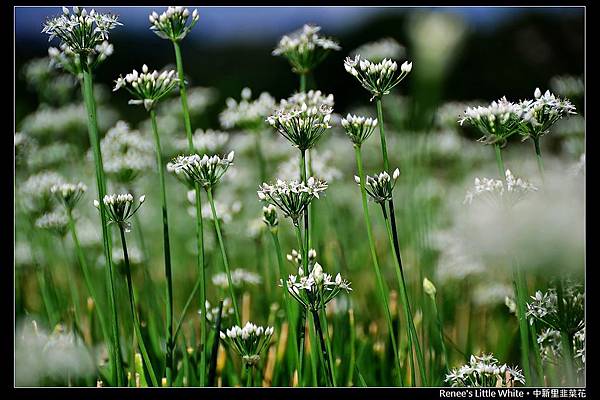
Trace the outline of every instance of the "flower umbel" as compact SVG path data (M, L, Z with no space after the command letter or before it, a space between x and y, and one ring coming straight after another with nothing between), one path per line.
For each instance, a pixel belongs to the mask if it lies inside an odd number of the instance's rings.
M518 382L525 385L525 379L520 369L516 367L510 367L505 364L499 365L497 359L491 354L485 354L481 356L472 355L468 364L457 369L453 369L446 377L445 382L449 382L452 387L512 387Z
M68 183L63 183L52 186L50 190L51 192L60 203L63 204L66 210L69 211L73 210L73 209L80 200L86 191L88 186L80 182L76 184Z
M505 172L505 181L486 178L475 178L473 189L467 191L464 201L465 204L471 204L475 198L482 198L485 200L497 205L505 205L512 206L519 202L526 194L537 190L537 187L520 178L515 178L508 168Z
M233 164L234 156L234 152L232 151L226 156L220 157L216 155L210 156L206 155L202 156L195 154L187 156L179 156L167 165L167 169L175 172L175 175L184 176L186 181L191 186L197 183L206 188L212 188L218 183L229 167Z
M562 316L559 312L557 291L553 288L548 289L545 293L538 291L530 299L534 300L527 304L527 310L526 314L529 319L531 325L537 320L546 326L572 335L581 330L585 324L584 311L585 297L582 285L568 285L563 292L563 308Z
M348 136L355 146L360 147L371 135L377 125L377 119L367 117L348 114L346 117L341 120L341 124Z
M226 129L235 128L242 129L255 130L264 126L265 118L272 113L276 107L275 100L268 92L262 92L257 99L252 100L252 91L247 87L242 89L240 102L230 97L226 101L226 107L219 116L221 126Z
M298 74L306 74L311 71L324 60L331 50L341 50L339 44L333 40L319 35L321 27L305 24L303 28L290 34L283 36L280 40L277 47L273 50L272 54L278 56L280 55L285 57L291 65L294 72Z
M68 230L68 219L64 212L50 212L43 215L36 220L35 226L41 229L47 230L56 235L60 237L64 237Z
M126 232L131 232L131 224L129 220L137 211L145 201L145 194L139 197L137 206L134 203L134 196L128 193L123 194L113 194L104 196L103 201L107 212L107 216L111 223L115 223ZM94 199L94 206L99 209L100 205L98 201Z
M196 9L190 14L189 10L180 6L168 7L167 10L159 15L156 11L149 15L149 21L151 25L150 29L158 36L163 39L168 39L175 42L184 39L189 32L199 20L198 12Z
M302 151L312 148L327 130L331 127L329 123L333 109L327 105L315 106L309 106L303 102L299 108L295 107L290 110L283 108L267 118L267 122L296 147Z
M273 204L268 205L263 207L263 221L271 231L276 232L277 230L279 221L278 220L277 210Z
M382 60L381 62L375 63L363 58L357 54L354 59L347 57L344 63L345 70L358 79L362 86L373 94L372 100L375 98L380 98L385 95L389 94L391 90L403 80L412 71L412 62L405 61L400 67L400 72L397 73L398 67L397 62L387 58Z
M498 144L503 147L510 136L519 130L521 111L521 107L507 100L505 96L500 99L492 102L489 106L485 107L480 106L476 107L469 107L465 110L464 115L459 121L461 126L466 122L475 127L483 134L479 141L485 144Z
M391 176L385 171L372 176L366 176L366 183L365 188L371 199L378 203L382 203L391 200L393 195L393 190L400 173L399 169L397 167ZM360 185L360 177L356 176L354 178L356 183Z
M248 321L243 328L236 325L224 332L220 331L220 337L241 356L246 367L252 367L258 364L260 360L260 355L269 344L274 331L273 327L266 327L258 326Z
M286 217L290 217L295 224L298 224L299 219L314 198L319 198L319 193L327 190L327 182L310 177L306 183L293 180L289 181L278 180L272 185L265 183L259 186L257 193L259 200L274 204L283 211Z
M147 111L152 109L156 103L169 94L177 87L179 80L176 76L176 70L163 71L160 75L156 70L150 73L146 63L142 67L142 73L138 73L135 69L124 78L120 76L115 82L114 92L124 87L136 98L130 100L128 104L143 104Z
M574 105L568 99L559 99L548 90L542 95L540 89L537 87L534 93L535 100L526 100L519 103L521 110L520 134L523 136L523 141L529 138L536 139L549 132L549 129L559 120L570 115L576 114Z

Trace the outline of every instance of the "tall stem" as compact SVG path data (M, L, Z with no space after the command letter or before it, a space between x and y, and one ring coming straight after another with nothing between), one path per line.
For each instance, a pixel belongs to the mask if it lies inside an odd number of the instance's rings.
M306 319L306 309L303 307L301 307L300 315L298 327L299 345L298 356L299 360L298 361L299 365L298 370L298 382L301 382L302 378L303 363L304 353L305 331ZM296 237L299 248L300 253L302 257L303 270L305 271L305 275L308 268L308 260L306 255L305 257L304 247L301 230L300 229L299 221L294 221L293 224L295 229Z
M299 75L300 81L300 86L299 88L301 93L306 92L306 85L307 75L306 73L302 73Z
M527 384L533 385L531 371L529 363L529 342L527 321L526 314L526 286L520 269L516 262L513 262L513 268L514 284L517 301L517 313L519 324L521 355L521 362Z
M388 157L386 139L385 137L384 124L382 106L382 100L379 96L376 100L377 113L378 117L378 123L380 135L380 140L383 158L384 164L384 170L388 172L389 166L389 161Z
M101 221L104 253L106 262L106 276L108 297L112 320L112 338L109 349L113 364L112 379L119 386L125 385L125 377L120 349L120 341L115 289L114 284L114 275L111 250L111 238L110 231L108 230L105 206L102 200L106 193L106 187L103 166L97 120L96 107L93 90L93 77L90 69L87 66L83 68L83 80L82 89L88 120L88 129L90 144L92 148L94 157L97 187L99 199Z
M77 286L77 281L74 277L71 270L71 266L69 262L65 262L65 267L66 275L68 282L69 289L71 296L71 300L73 304L74 321L76 325L79 329L83 329L80 322L79 316L81 312L79 302L79 292ZM70 258L68 253L67 248L64 237L61 237L60 240L64 255L66 261Z
M559 323L561 339L561 349L563 354L564 364L566 371L567 380L567 385L576 385L573 362L574 357L573 350L573 333L565 331L562 327L565 325L563 321L565 317L564 300L564 295L563 280L560 276L557 281L557 288L556 288Z
M136 303L133 288L131 273L131 269L128 254L127 246L123 227L119 227L120 235L123 251L124 260L126 271L127 282L131 313L133 318L134 332L143 358L149 373L153 386L158 387L158 382L145 345L141 332L139 317L138 317L136 309ZM133 348L134 358L135 360L135 348Z
M390 311L388 301L388 294L385 288L378 261L369 214L367 200L367 196L365 186L365 175L363 169L361 153L361 148L355 145L355 154L360 181L360 186L364 219L367 230L367 233L372 260L377 281L379 294L384 306L384 310L394 354L394 359L396 364L398 379L401 386L403 386L403 380L396 340Z
M505 169L501 151L500 145L494 143L495 155L498 169L501 180L505 178Z
M221 253L228 281L228 285L230 296L231 296L236 318L237 325L241 325L240 315L234 290L230 270L230 268L226 252L219 221L216 211L212 192L212 188L208 187L207 186L206 190L211 209Z
M545 174L543 161L542 157L541 152L539 137L533 139L534 147L535 148L537 164L540 175L543 182L545 179Z
M166 327L166 336L167 340L166 347L166 371L167 385L171 386L173 382L173 353L174 349L173 336L173 292L169 233L165 177L162 159L162 153L156 118L156 113L153 108L150 113L155 144L156 159L161 193L161 205L162 211L163 233L164 260L165 264L166 290L166 318L167 322Z
M330 362L330 358L327 351L327 346L324 339L323 331L321 326L319 314L317 310L311 310L312 314L316 332L318 337L321 350L321 360L324 367L329 385L335 386L335 380L333 376L333 367Z

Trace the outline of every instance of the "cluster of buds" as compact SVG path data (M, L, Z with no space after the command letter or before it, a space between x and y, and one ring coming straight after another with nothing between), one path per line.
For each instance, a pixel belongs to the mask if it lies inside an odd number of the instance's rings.
M319 90L310 90L307 92L298 92L287 98L280 101L279 108L281 110L289 111L297 109L301 109L304 103L308 107L319 107L326 106L330 108L334 107L334 94L325 94Z
M490 354L485 354L481 356L471 355L469 363L451 371L446 377L445 382L449 382L452 387L512 387L518 382L525 385L525 380L523 375L519 368L515 367L510 367L505 364L499 365L497 359Z
M347 280L343 279L339 273L334 278L329 274L324 272L322 266L315 260L313 266L307 275L302 267L298 267L298 275L290 275L285 283L287 290L294 299L305 308L310 311L317 311L322 309L343 290L347 292L351 292L350 284ZM279 282L283 285L283 279Z
M360 55L356 55L354 59L347 57L344 63L345 70L358 79L362 86L372 94L371 100L387 95L397 85L412 71L412 62L405 61L400 67L400 71L398 74L398 66L397 62L387 58L377 63L364 59Z
M393 196L393 190L400 173L399 169L395 168L391 177L386 171L370 176L366 176L366 181L365 188L371 199L378 203L382 203L391 200ZM360 177L354 175L355 182L360 185L361 181Z
M210 156L206 155L202 156L195 154L184 156L179 156L167 165L168 170L174 172L178 176L183 176L189 185L193 186L197 183L207 189L215 187L229 167L233 164L234 156L234 151L232 151L226 156L220 157L216 155Z
M297 225L302 214L307 208L314 198L319 198L319 193L327 190L327 182L310 177L306 183L293 180L289 181L278 180L275 184L271 185L264 183L260 186L257 192L259 200L274 204L284 213L285 217L290 217L295 225Z
M111 223L115 223L126 232L131 232L131 224L129 220L138 210L145 201L145 194L139 197L137 205L135 204L133 195L127 193L123 194L117 194L105 195L102 201L107 212L107 217ZM95 199L93 203L96 208L100 209L100 203Z
M205 304L206 320L211 323L216 323L217 316L219 315L219 306L212 306L210 302L206 299ZM227 297L223 301L221 312L221 320L227 319L231 318L234 314L234 309L232 303L231 298ZM198 314L202 314L202 310L198 310Z
M566 116L576 114L574 105L568 99L559 99L548 90L542 95L540 89L536 88L534 95L535 100L527 100L519 102L519 107L521 107L521 116L520 129L519 133L523 136L523 140L530 138L536 140L541 136L547 133L552 126L559 120Z
M236 128L241 129L256 130L261 128L264 124L265 118L272 113L276 107L275 100L268 92L262 92L257 99L252 100L252 91L247 87L242 89L241 94L241 98L239 102L232 98L226 99L226 109L218 116L222 127L226 129Z
M497 206L513 206L525 197L526 193L537 191L537 187L527 182L521 178L516 178L508 168L505 172L505 181L488 178L475 178L473 189L468 190L463 203L466 204L471 204L475 198L481 198Z
M67 8L63 6L63 14L49 19L44 24L42 32L49 35L49 42L57 37L60 41L60 48L51 48L48 53L53 61L71 73L79 73L82 67L81 62L85 62L89 67L93 67L104 60L113 53L113 46L108 43L109 31L120 25L117 15L99 13L94 10L88 11L74 6L72 12Z
M300 150L304 151L313 147L327 130L332 127L329 124L333 110L332 108L326 105L316 106L309 106L305 103L301 103L300 107L295 107L291 109L280 109L267 118L267 122L272 126L284 137Z
M557 291L553 288L548 289L545 293L538 291L531 297L532 301L527 304L527 310L526 314L529 319L531 325L537 320L545 326L572 335L583 329L585 325L584 312L585 297L582 285L568 285L562 293L562 299L563 305L559 308Z
M138 73L135 69L124 78L120 76L115 82L114 92L124 87L136 98L130 100L128 104L143 104L147 111L152 109L156 103L166 96L171 93L174 88L178 86L179 80L176 76L175 70L164 71L161 73L155 70L150 73L148 67L145 63L142 67L142 73Z
M279 220L278 222L278 216L277 211L274 205L268 204L267 206L263 206L263 221L267 226L271 232L277 232Z
M341 120L341 124L349 138L353 142L354 146L359 147L370 137L378 123L377 119L374 119L369 117L359 116L349 114Z
M273 50L272 54L278 56L284 56L288 61L292 67L293 71L298 74L306 74L311 71L324 60L331 50L339 51L341 48L337 42L329 38L323 37L318 34L322 27L311 25L304 25L302 29L282 37L279 42L277 47Z
M199 18L198 12L195 8L191 15L191 20L189 10L180 6L168 7L166 11L160 14L153 12L149 16L149 21L151 25L150 29L154 31L156 35L163 39L168 39L174 42L184 39L188 33L194 26L198 22Z
M299 274L304 275L302 256L299 252L294 249L292 249L291 253L286 255L287 260L291 263L297 268L299 269ZM307 262L308 271L311 271L316 263L317 254L315 249L310 249L308 252L308 264Z
M51 192L60 203L64 205L65 209L69 212L73 210L73 209L80 200L86 191L88 186L80 182L76 184L68 183L63 183L52 186L50 190Z
M69 222L67 216L62 212L57 212L55 211L44 214L35 221L35 227L46 230L60 237L64 237L68 230L68 226Z
M236 325L224 332L220 331L220 337L242 357L242 360L246 367L253 367L257 365L260 360L260 355L269 344L274 331L273 327L266 327L258 326L248 321L243 328Z
M509 137L519 130L521 118L521 107L507 100L505 96L496 101L494 101L487 107L480 106L474 107L469 107L464 111L464 115L459 121L461 126L466 122L475 127L484 135L478 140L485 144L497 144L501 146L505 145Z

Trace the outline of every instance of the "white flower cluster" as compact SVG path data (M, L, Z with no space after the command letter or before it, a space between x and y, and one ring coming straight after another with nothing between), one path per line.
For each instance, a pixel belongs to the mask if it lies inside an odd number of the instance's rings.
M309 311L317 311L324 308L326 304L332 300L343 290L347 292L351 292L350 282L342 278L339 273L333 278L331 274L325 273L319 263L315 261L307 276L302 267L298 267L298 275L289 275L285 284L288 291L295 300ZM280 283L283 285L283 279Z
M104 164L105 172L116 180L121 183L130 183L142 173L153 167L155 162L153 156L153 144L149 139L136 130L131 130L128 124L123 121L118 121L115 126L110 129L101 141L101 148Z
M303 28L290 34L283 36L280 40L277 47L273 50L272 54L278 56L283 56L287 59L295 73L302 74L307 74L325 59L331 50L341 50L339 44L333 40L319 35L321 27L313 25L304 24Z
M468 190L463 203L466 204L471 204L475 198L482 198L496 205L505 205L512 206L519 202L526 194L537 190L538 188L520 178L515 178L508 168L505 172L505 181L488 178L475 178L473 189Z
M199 20L198 12L195 8L190 15L189 9L179 6L168 7L166 11L160 14L153 12L149 16L149 21L151 25L150 29L154 31L156 35L163 39L168 39L174 41L179 41L186 37L189 32ZM191 19L189 18L191 14Z
M364 59L360 55L356 55L354 59L347 57L344 63L345 70L358 79L362 86L369 91L373 96L371 100L375 98L380 98L385 95L389 94L391 90L403 80L412 71L412 62L405 61L400 67L400 73L397 73L398 67L397 62L386 58L377 63Z
M558 330L573 334L581 330L585 326L584 313L585 296L582 286L574 284L566 287L562 294L563 305L562 310L559 309L558 298L556 289L550 288L544 294L540 291L536 291L535 295L530 297L533 301L527 303L527 310L526 314L532 324L537 320L546 326Z
M103 61L113 53L113 45L108 43L109 32L120 24L116 15L99 13L93 9L88 12L85 8L73 7L72 14L67 7L63 7L63 14L49 19L44 24L42 32L49 34L49 41L57 38L61 41L60 50L52 47L49 51L50 57L62 67L72 73L79 73L82 67L81 62L85 62L87 66L92 67Z
M44 214L35 221L35 227L42 229L47 230L56 235L62 237L67 233L69 221L65 213L63 212L57 212L55 211Z
M166 70L161 73L155 70L150 72L148 67L145 63L142 67L142 73L138 73L135 69L124 78L120 76L115 82L114 92L124 87L136 98L129 101L129 104L143 104L147 111L152 109L156 103L166 96L171 93L174 88L178 85L179 80L176 76L176 70Z
M366 176L366 183L365 188L371 199L378 203L382 203L391 200L393 196L393 190L400 173L399 169L395 168L391 177L386 171L370 176ZM355 182L360 185L361 182L360 177L354 175Z
M257 99L252 100L252 91L246 87L242 89L240 102L230 97L226 101L226 107L219 116L221 126L226 129L236 128L241 129L255 130L262 127L266 117L274 111L276 107L275 99L268 92L262 92Z
M230 137L227 132L209 129L205 130L201 129L197 129L192 136L193 145L196 152L201 154L208 153L218 153L223 152L228 142ZM185 151L189 150L189 143L187 139L183 138L174 140L174 148L179 151Z
M525 385L525 379L520 369L516 367L510 367L505 364L499 365L497 359L491 354L485 354L481 356L471 355L469 363L451 371L446 377L445 382L449 382L452 387L513 387L518 382Z
M178 176L183 175L190 186L192 186L197 183L206 188L214 187L218 183L229 167L233 164L234 156L234 151L232 151L226 156L220 157L216 155L210 156L206 155L202 156L195 154L184 156L179 156L167 165L168 170L174 172Z
M302 254L292 248L291 254L286 255L287 260L291 263L296 267L300 269L303 267ZM308 250L308 262L307 266L309 271L312 270L316 262L317 252L313 249ZM304 272L301 273L304 275Z
M537 342L539 346L540 354L543 361L559 365L559 360L563 357L562 340L560 331L550 328L545 328L537 335ZM581 371L585 368L585 327L574 334L572 343L574 360L578 366L578 370Z
M521 111L520 133L523 137L523 140L530 138L536 139L547 133L552 126L558 121L564 117L576 114L575 110L575 106L566 99L559 99L548 90L542 95L540 89L536 88L534 95L535 100L526 100L519 103Z
M50 171L46 171L30 176L22 185L19 190L22 203L26 210L34 214L48 212L52 207L52 197L51 188L56 185L60 185L64 182L64 178L56 172Z
M378 123L377 119L368 117L347 114L347 116L341 120L341 124L348 136L354 144L354 145L359 147L370 137Z
M307 92L298 92L287 98L281 100L278 109L289 111L302 108L304 103L308 107L320 107L325 106L330 108L334 107L334 94L326 94L319 90L310 90Z
M272 115L267 118L267 122L272 126L295 147L302 151L308 150L314 146L330 126L329 124L333 110L332 108L324 104L320 106L309 106L303 102L299 107L287 108L282 108L278 110Z
M494 101L488 106L467 107L464 112L464 116L459 120L461 126L466 122L480 130L484 136L478 140L485 144L497 144L504 145L510 136L519 130L519 125L521 120L522 108L518 105L507 100L505 96L496 101Z
M62 183L57 185L53 185L50 190L53 195L63 204L66 210L71 211L76 205L80 200L84 194L87 190L87 186L81 182L76 184L68 183Z
M460 281L473 276L480 276L488 271L482 260L477 257L470 251L470 247L461 237L458 233L453 230L437 232L432 236L434 247L440 253L438 257L436 273L436 278L440 281L446 283L452 281Z
M274 331L273 327L266 327L258 326L248 321L243 328L236 325L224 332L220 332L221 339L225 341L242 357L242 360L247 367L251 367L257 365L260 360L260 355L269 344Z
M262 280L258 274L254 273L242 268L236 268L231 271L231 277L232 283L234 287L250 286L254 286L260 284ZM226 289L229 287L227 275L224 273L219 273L212 276L212 281L214 285L224 289Z
M223 300L223 304L221 312L221 320L228 319L233 316L235 311L232 303L231 298L228 297ZM219 308L218 305L213 307L210 302L206 299L205 305L206 319L210 322L216 322L216 319L219 312ZM198 314L202 314L202 310L198 310Z
M330 182L340 179L342 177L342 173L335 165L332 151L326 150L322 152L312 149L311 154L311 160L312 174L316 177L325 181ZM282 179L293 179L297 178L299 174L298 167L298 156L297 154L290 157L279 165L275 174Z
M299 182L295 180L285 181L278 179L276 183L271 185L264 183L260 186L257 192L259 200L269 203L273 203L282 211L286 217L290 217L296 225L299 219L306 208L307 208L314 198L319 198L319 193L324 192L327 188L327 182L311 177L305 182Z
M262 221L273 231L277 229L279 223L278 218L277 211L274 205L270 204L266 205L268 206L263 206L263 217Z
M373 42L365 43L351 52L352 56L360 55L366 59L370 60L373 62L379 62L385 59L401 59L405 54L405 48L394 39L389 37L385 37Z
M131 224L129 220L137 211L145 201L145 194L139 197L137 206L134 203L134 196L128 193L122 194L113 194L104 196L103 200L109 221L118 225L127 232L131 232ZM96 208L100 209L100 203L95 199L93 203Z

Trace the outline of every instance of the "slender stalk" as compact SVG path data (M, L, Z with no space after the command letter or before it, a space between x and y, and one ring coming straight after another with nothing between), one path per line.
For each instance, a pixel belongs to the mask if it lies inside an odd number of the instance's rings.
M320 317L318 311L312 310L312 314L316 332L318 337L321 350L321 360L323 364L326 373L328 384L331 386L335 386L335 379L333 376L333 366L330 360L330 356L328 355L327 346L325 342L323 332L320 321Z
M432 297L432 303L434 311L436 315L436 322L439 334L439 338L442 349L444 360L443 366L445 371L449 370L448 366L449 362L449 354L447 348L445 344L443 330L443 326L440 315L437 305L436 299Z
M355 325L354 312L351 307L348 311L349 324L350 342L350 360L349 365L347 382L347 386L353 386L353 382L355 365L356 359L355 342L356 338Z
M295 364L299 375L301 366L300 365L298 351L298 345L296 335L296 323L292 312L291 303L289 299L289 295L286 284L286 276L283 257L279 240L278 235L276 231L271 230L271 234L277 255L280 277L282 281L284 296L283 295L289 324L289 329L290 341L292 344L293 349L292 354L294 364ZM292 380L293 378L293 371L292 373ZM299 384L301 384L300 379L299 380Z
M543 182L545 179L545 174L543 161L542 157L541 152L539 137L533 139L534 147L535 148L537 164L540 175Z
M146 347L141 332L141 327L138 315L136 309L136 303L134 294L131 274L131 270L128 253L124 230L122 227L119 227L121 242L123 250L124 261L125 265L127 282L131 313L133 318L134 332L141 353L149 373L153 386L158 387L158 382L154 370L147 352ZM134 360L135 358L135 348L133 348Z
M310 206L305 208L303 217L304 221L304 250L306 254L302 253L304 258L306 255L306 260L308 260L308 252L310 249L311 244L310 233L310 224L309 222L310 218L311 204L308 205ZM306 150L302 150L301 153L300 164L301 174L301 178L303 182L307 182L307 175L306 154ZM310 271L306 272L309 273Z
M494 143L495 155L498 169L499 173L501 179L504 179L505 175L505 169L501 151L501 149L500 145Z
M71 299L73 305L74 321L77 326L81 328L81 324L79 318L81 312L79 302L79 292L77 288L77 281L72 274L71 267L67 261L65 267ZM65 260L70 259L67 249L64 236L60 238L62 248L65 256Z
M104 253L106 261L106 276L108 297L112 320L112 339L109 348L113 366L112 371L112 380L117 383L117 387L125 385L125 376L120 349L120 341L116 300L116 296L114 284L114 275L111 250L111 235L108 229L105 206L102 200L106 193L106 188L97 122L96 107L93 90L93 77L91 71L87 65L82 70L83 75L82 88L82 92L88 118L88 130L90 143L93 151L95 166L97 187L99 200Z
M300 85L299 89L301 93L306 92L306 85L307 75L306 73L302 73L299 75L300 81Z
M527 321L526 314L526 288L524 284L524 278L521 273L518 265L514 261L513 268L514 284L517 302L517 313L519 324L521 355L521 362L527 385L528 384L532 384L532 377L529 362L529 342Z
M355 154L360 181L360 185L363 211L365 224L367 229L367 233L373 265L377 280L379 294L384 306L384 310L394 354L394 358L396 365L399 382L402 387L403 385L403 381L398 349L397 346L388 301L388 294L385 288L379 265L378 259L375 247L372 229L369 214L367 202L367 196L365 186L365 174L364 174L361 154L361 150L359 146L355 146Z
M562 350L568 385L572 385L576 383L575 378L573 362L574 357L573 350L573 333L565 331L563 320L565 318L564 301L564 294L563 281L562 277L557 279L557 289L556 287L558 313L559 317L559 323L561 338L561 344Z
M172 387L173 379L173 371L174 367L173 360L174 345L173 338L173 296L172 277L170 249L166 189L164 170L162 160L162 153L156 118L156 113L153 108L150 113L155 144L156 157L161 193L161 200L163 231L163 238L164 256L166 281L167 285L166 290L166 318L167 322L166 329L166 371L167 385Z
M306 313L306 309L303 307L301 307L300 319L300 323L298 325L299 346L298 355L298 378L299 376L298 382L300 383L302 379L304 349L305 335ZM302 262L304 271L308 271L308 260L305 256L304 247L303 242L302 235L298 221L294 221L293 224L295 228L295 231L300 253L302 256Z
M216 231L218 240L225 269L228 281L228 285L229 291L232 301L236 318L237 325L241 325L240 316L236 298L233 287L229 264L226 252L221 230L220 225L216 211L212 192L212 188L208 187L207 186L206 190L211 209Z
M386 140L385 136L384 127L383 115L382 106L382 100L380 96L376 100L377 111L378 117L378 123L380 135L380 140L383 158L384 164L384 170L387 171L389 170L389 161L388 157Z
M218 351L219 347L220 335L222 314L223 304L223 300L219 301L218 311L215 323L215 336L212 348L208 374L208 385L215 386L216 371Z
M252 387L252 374L253 368L248 366L246 366L246 387Z

